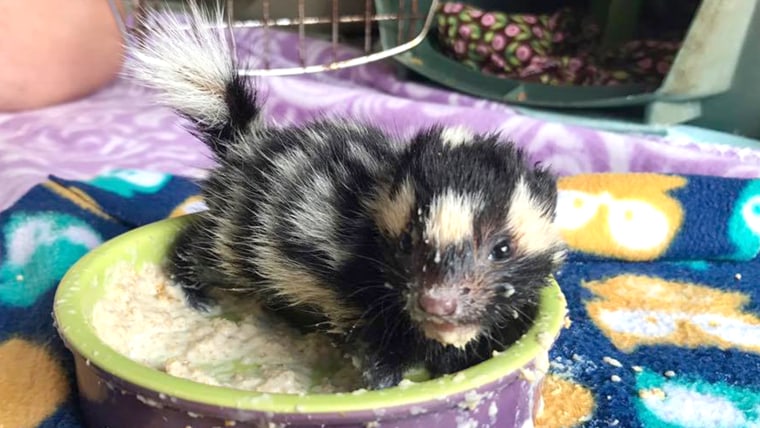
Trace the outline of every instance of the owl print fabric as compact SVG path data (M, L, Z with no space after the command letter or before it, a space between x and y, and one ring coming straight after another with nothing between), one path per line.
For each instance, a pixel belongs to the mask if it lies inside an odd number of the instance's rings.
M571 326L563 332L551 353L552 361L548 382L552 391L544 390L545 406L540 427L661 427L665 428L760 427L760 261L760 180L639 173L575 175L560 179L557 224L571 251L568 264L556 276L568 300Z
M696 176L683 176L641 173L595 174L566 177L560 180L557 221L564 238L573 250L575 260L598 258L630 261L699 260L726 260L747 261L755 258L760 250L760 180L749 180Z
M760 261L760 180L652 174L592 174L563 177L559 183L558 225L571 250L569 261L556 276L568 301L569 321L550 353L550 367L543 384L543 410L534 425L541 428L610 427L656 427L671 428L760 427ZM147 223L204 209L196 184L186 178L137 170L114 170L84 182L53 178L36 187L0 215L0 403L0 426L81 428L83 424L77 409L72 360L55 332L49 315L56 286L62 275L79 257L108 239ZM48 383L28 383L33 374Z

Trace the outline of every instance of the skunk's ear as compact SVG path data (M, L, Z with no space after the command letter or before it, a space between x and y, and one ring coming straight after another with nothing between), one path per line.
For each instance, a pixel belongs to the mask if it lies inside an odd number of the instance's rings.
M557 203L557 176L538 162L537 162L528 173L526 178L531 192L542 207L546 210L546 214L554 215Z

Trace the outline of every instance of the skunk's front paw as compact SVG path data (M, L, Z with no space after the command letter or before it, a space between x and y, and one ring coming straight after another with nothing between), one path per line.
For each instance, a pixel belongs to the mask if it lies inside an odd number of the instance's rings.
M383 369L368 370L363 371L363 378L366 388L372 390L378 390L397 386L402 379L402 374L399 370Z
M362 372L362 376L364 384L367 389L376 390L397 386L402 379L404 371L401 365L379 359L368 359L366 362Z
M186 303L193 309L211 316L218 315L221 311L218 306L218 302L213 298L208 296L203 290L186 287L183 284L182 288Z

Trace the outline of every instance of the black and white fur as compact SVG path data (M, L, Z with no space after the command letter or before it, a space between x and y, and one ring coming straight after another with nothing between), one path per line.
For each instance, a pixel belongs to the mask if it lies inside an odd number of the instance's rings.
M143 41L132 50L131 74L160 91L161 99L190 121L193 132L211 148L218 165L203 183L202 193L208 208L180 234L170 256L169 271L186 292L190 304L202 310L213 305L209 290L226 290L263 299L273 310L294 310L346 348L361 353L366 387L378 389L398 384L407 368L424 365L434 376L454 372L481 361L520 338L534 317L539 291L564 259L564 249L553 223L556 200L556 180L547 170L529 165L521 151L494 134L478 135L461 128L431 127L401 145L374 127L347 121L320 120L306 125L277 128L261 123L261 108L250 82L239 76L223 32L204 29L210 23L222 24L221 13L210 16L192 4L192 31L185 31L173 17L159 16L160 26L149 28Z

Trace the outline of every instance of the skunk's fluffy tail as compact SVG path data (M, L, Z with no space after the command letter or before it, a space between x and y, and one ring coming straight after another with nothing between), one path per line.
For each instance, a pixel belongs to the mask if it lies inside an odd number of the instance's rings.
M161 101L191 121L194 133L208 145L218 157L224 158L230 146L257 126L260 110L255 91L247 80L238 74L234 55L227 41L225 21L221 8L211 13L200 6L194 0L189 2L189 9L184 23L176 14L152 12L148 17L146 28L135 43L127 49L130 55L126 69L127 73L147 86L157 89Z

